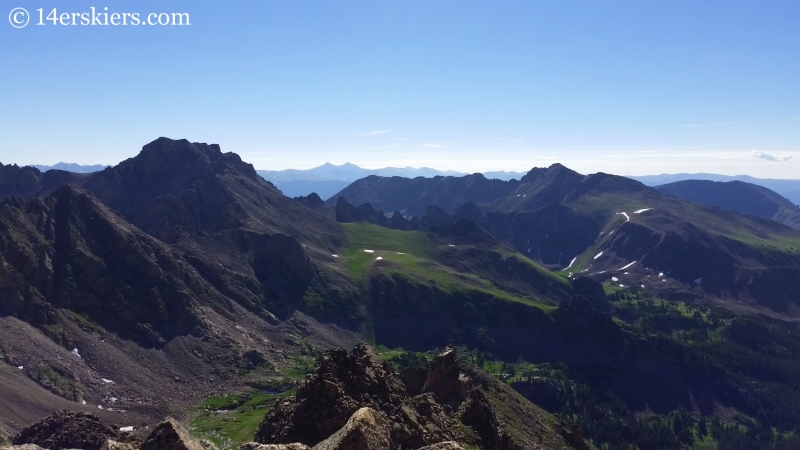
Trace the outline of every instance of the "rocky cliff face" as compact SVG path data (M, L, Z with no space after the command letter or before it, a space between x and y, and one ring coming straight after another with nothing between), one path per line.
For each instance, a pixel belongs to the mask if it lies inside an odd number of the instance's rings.
M60 189L45 201L37 200L27 203L17 200L2 203L0 250L4 312L40 325L53 324L55 308L65 308L88 316L109 329L113 329L148 346L162 346L166 338L190 331L201 322L196 309L203 304L225 309L227 301L202 279L196 271L171 248L129 225L86 192L68 186Z

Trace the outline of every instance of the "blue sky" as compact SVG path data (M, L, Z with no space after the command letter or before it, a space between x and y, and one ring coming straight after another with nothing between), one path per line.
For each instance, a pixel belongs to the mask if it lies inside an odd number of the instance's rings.
M597 1L328 1L272 0L215 2L0 0L0 162L21 164L66 162L114 164L137 153L141 146L160 136L219 144L262 169L307 168L327 162L351 162L367 167L407 165L466 171L497 170L521 171L558 161L585 173L600 171L631 175L682 172L745 173L760 177L800 178L800 12L799 2ZM112 12L189 12L191 27L36 26L39 9L86 13L91 5ZM26 28L14 29L6 16L15 7L25 7L34 17Z

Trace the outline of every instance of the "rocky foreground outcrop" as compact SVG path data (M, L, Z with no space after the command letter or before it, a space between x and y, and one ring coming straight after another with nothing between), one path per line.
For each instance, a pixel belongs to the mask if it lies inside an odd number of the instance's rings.
M80 412L60 411L24 429L14 438L13 443L17 445L31 444L50 449L73 448L89 450L99 450L108 439L118 439L118 434L115 429L102 423L100 419L94 414Z
M129 434L102 423L96 415L82 412L60 411L24 429L14 438L12 447L0 447L0 450L36 450L43 449L52 450L69 449L92 450L217 450L216 446L208 441L195 439L175 419L169 418L157 425L143 441L138 441Z
M267 445L302 444L317 450L352 449L358 450L387 449L455 449L465 447L476 447L488 450L532 448L570 448L562 436L555 433L536 443L527 439L515 440L490 399L492 395L506 393L486 377L476 378L460 367L455 348L449 347L431 360L427 367L407 368L399 376L371 350L363 345L358 345L350 352L340 349L331 350L321 356L316 370L301 386L295 395L280 403L264 417L254 440ZM535 430L540 424L532 420L526 425ZM265 450L271 447L252 447Z

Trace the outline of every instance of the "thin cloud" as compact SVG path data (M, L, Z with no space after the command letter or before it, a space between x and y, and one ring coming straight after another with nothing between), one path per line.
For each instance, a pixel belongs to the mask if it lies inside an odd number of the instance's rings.
M372 136L379 135L391 132L392 130L374 130L376 131L372 131L358 134L358 136Z
M774 155L763 151L753 150L751 154L752 157L769 161L784 162L790 162L794 160L793 156L789 155Z
M425 143L427 144L422 144L423 147L432 148L448 148L448 146L439 144L431 143Z
M383 146L371 147L363 149L364 150L368 150L385 149L390 148L403 147L403 145L397 144L395 145L389 145Z

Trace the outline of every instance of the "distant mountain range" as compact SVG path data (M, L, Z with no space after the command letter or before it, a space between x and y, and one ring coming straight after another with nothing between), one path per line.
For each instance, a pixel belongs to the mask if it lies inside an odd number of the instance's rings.
M314 192L324 199L328 198L343 189L351 183L359 179L372 175L387 177L394 176L408 178L446 176L462 176L468 174L454 171L441 171L427 167L419 168L406 167L402 168L395 168L365 169L350 163L338 165L327 163L318 167L306 170L299 170L293 169L278 171L259 170L258 173L277 187L288 197L306 196ZM503 180L519 179L525 172L507 172L497 171L483 173L486 178L495 178Z
M774 191L789 200L796 205L800 205L800 180L776 179L762 179L756 178L746 175L740 175L732 176L704 173L683 173L679 174L667 174L640 176L628 176L628 178L634 179L648 186L658 186L685 180L703 180L723 182L734 181L741 181L765 187Z
M323 199L327 199L357 180L372 175L387 177L395 176L408 178L446 176L464 176L468 173L453 171L442 171L426 167L418 168L407 167L401 168L390 167L377 169L365 169L351 163L337 165L326 163L320 166L307 170L293 169L275 171L269 170L257 170L257 173L277 187L288 197L298 197L316 193ZM626 176L644 184L653 187L686 180L703 180L724 182L731 181L741 181L765 187L781 195L796 205L800 205L800 180L772 179L760 179L745 175L730 176L706 173L681 173L639 176ZM77 173L91 173L103 170L108 166L101 165L82 165L71 163L60 162L54 165L31 165L43 173L53 169ZM519 179L527 172L483 171L484 178L504 180Z
M716 207L748 215L768 218L785 224L796 229L800 229L800 207L773 191L765 187L740 181L731 181L725 182L702 180L685 180L659 186L655 188L662 192L685 200Z
M31 166L38 169L42 172L46 172L50 170L58 170L79 173L91 173L100 171L108 167L104 165L82 165L71 163L60 162L52 166L42 165L35 165Z

